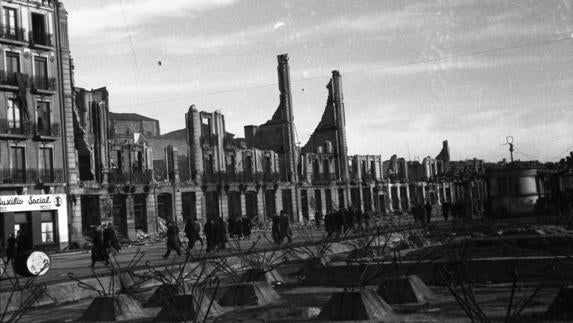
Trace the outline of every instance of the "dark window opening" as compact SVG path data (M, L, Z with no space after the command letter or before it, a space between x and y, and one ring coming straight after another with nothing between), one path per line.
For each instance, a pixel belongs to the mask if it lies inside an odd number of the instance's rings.
M48 102L42 102L42 101L37 103L37 113L36 111L37 119L37 129L39 134L48 136L51 135L51 123L50 106Z
M15 52L11 52L7 51L5 55L6 55L6 73L4 82L9 85L17 86L18 84L17 78L17 74L20 73L20 55Z
M39 164L40 178L43 183L49 183L54 182L53 156L53 148L40 148L39 153Z
M44 45L49 46L50 42L49 36L46 32L46 27L45 16L42 14L32 13L31 18L32 16L32 40L34 44Z
M49 78L48 80L47 59L44 57L35 56L34 59L34 67L35 71L34 78L34 84L37 89L41 89L46 90L50 89Z

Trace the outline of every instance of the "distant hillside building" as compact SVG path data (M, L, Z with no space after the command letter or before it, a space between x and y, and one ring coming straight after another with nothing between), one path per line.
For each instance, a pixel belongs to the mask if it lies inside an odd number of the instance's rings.
M134 113L115 113L111 112L109 117L111 134L116 137L124 135L132 135L135 133L139 133L149 138L160 136L160 129L158 120L150 118Z

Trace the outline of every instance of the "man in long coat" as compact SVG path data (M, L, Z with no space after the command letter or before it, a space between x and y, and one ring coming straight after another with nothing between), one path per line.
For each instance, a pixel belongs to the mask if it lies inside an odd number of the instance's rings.
M279 230L280 240L281 244L285 236L287 238L289 243L292 242L292 236L291 231L289 225L289 220L284 211L280 211L279 224Z
M174 222L170 221L169 221L167 225L167 250L163 257L167 259L172 250L175 250L179 257L181 254L181 250L179 236L179 231L177 226Z

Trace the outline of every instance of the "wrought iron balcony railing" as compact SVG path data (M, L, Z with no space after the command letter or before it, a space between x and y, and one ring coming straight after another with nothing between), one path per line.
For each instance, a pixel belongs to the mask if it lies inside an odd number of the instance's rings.
M152 172L148 170L133 170L130 172L124 172L119 169L112 169L109 173L109 179L110 183L117 184L125 184L129 183L134 184L147 184L151 182L152 178Z
M12 72L8 72L4 70L0 70L0 85L14 86L18 86L18 74L22 75L23 79L27 79L29 75L18 73Z
M25 32L23 28L16 28L12 26L0 24L0 38L5 39L16 41L21 41L21 42L25 41L24 34L25 36Z
M56 89L56 78L37 75L36 75L32 77L32 85L34 90L53 91L57 90Z
M38 172L38 182L45 183L61 183L65 182L64 173L63 169L55 169L51 168L53 169L40 169Z
M65 175L63 169L43 169L39 170L31 169L5 168L1 168L0 171L0 184L26 184L49 183L65 183Z
M312 179L312 183L315 184L328 184L334 181L336 181L336 177L335 173L320 173L316 174L313 174Z
M60 124L58 123L47 123L45 124L41 123L37 123L36 126L36 134L40 136L43 136L56 137L60 136Z
M34 134L34 123L29 121L16 121L4 119L0 119L0 135L6 135L6 134L10 135L31 136Z
M43 32L34 31L30 31L29 34L30 45L33 46L38 45L40 46L53 47L52 36L51 34Z
M262 172L252 173L233 173L231 174L219 172L220 173L211 173L205 172L203 175L203 183L220 183L224 182L229 183L255 183L260 182L267 183L276 182L280 181L280 174L276 173L266 173Z

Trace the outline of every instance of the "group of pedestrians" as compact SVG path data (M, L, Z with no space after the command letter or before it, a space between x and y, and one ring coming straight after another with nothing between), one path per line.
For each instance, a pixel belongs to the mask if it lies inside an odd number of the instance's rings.
M285 212L281 210L280 215L276 215L276 214L272 216L272 235L273 241L277 244L281 244L285 238L286 238L289 243L292 242L292 233L289 222L289 219Z
M347 209L341 208L342 209L329 211L324 217L324 228L329 237L333 235L339 235L342 233L346 233L352 230L356 231L370 228L370 219L371 217L369 212L362 212L362 210L358 208L351 208ZM315 216L315 223L318 231L321 229L322 215L319 211Z
M31 239L25 234L20 229L14 237L14 233L9 233L7 241L7 250L6 248L7 255L7 259L6 264L12 263L13 265L17 256L26 252L33 249L33 245Z
M207 243L206 252L211 252L217 250L222 250L226 249L226 243L228 242L227 235L227 225L224 220L220 217L209 217L204 227L204 231Z
M89 234L92 240L91 261L92 259L91 268L95 268L95 263L99 261L103 261L106 266L109 265L110 255L116 255L121 249L121 247L115 230L111 222L106 225L96 226L92 226Z
M228 220L228 225L229 235L231 239L235 238L239 240L243 238L246 239L250 239L252 228L252 224L250 220L246 217L240 217L237 219L231 216Z
M228 241L228 234L235 238L242 238L240 237L250 238L251 232L251 228L250 223L246 218L237 220L233 220L229 219L229 231L227 225L221 217L216 217L210 216L205 224L203 230L206 242L206 252L226 249L226 244ZM165 258L169 257L171 251L175 251L178 255L182 255L181 242L179 236L179 230L176 223L168 220L167 225L166 240L167 248L166 253L162 256ZM190 252L195 246L196 242L200 243L203 248L204 242L201 232L201 226L197 219L188 219L185 225L184 233L188 240L187 252Z
M428 201L424 204L420 204L416 205L411 208L411 212L416 222L425 223L429 223L431 222L434 209L434 205ZM443 202L441 208L442 214L444 221L448 221L449 218L452 212L452 206L451 202Z

